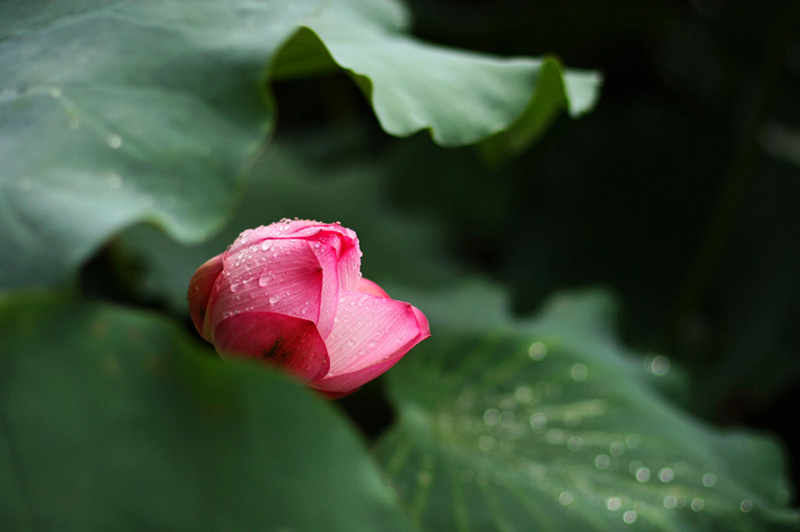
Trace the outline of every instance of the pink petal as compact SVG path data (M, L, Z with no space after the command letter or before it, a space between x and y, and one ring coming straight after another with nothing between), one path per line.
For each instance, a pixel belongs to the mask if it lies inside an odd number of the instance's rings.
M307 228L313 228L322 225L326 225L318 222L307 220L292 220L284 219L284 220L265 226L260 226L256 228L243 231L230 247L230 252L235 252L242 248L257 244L266 239L271 238L282 238L293 237L295 233Z
M265 311L285 314L317 323L320 319L322 297L333 298L331 294L335 289L336 279L325 279L323 267L307 243L301 240L266 240L259 244L242 248L235 252L226 252L224 259L224 270L215 287L210 308L209 326L212 332L224 319L244 311ZM335 306L331 309L329 304L323 317L325 323L332 322Z
M213 287L218 277L223 269L223 253L209 260L197 269L190 281L188 295L188 304L193 323L197 330L208 342L212 340L204 334L204 327L206 320L208 306Z
M314 381L314 386L327 392L349 392L380 375L393 365L415 345L430 335L427 319L419 310L407 303L359 292L341 292L334 328L326 340L330 361L330 369L325 377Z
M266 240L303 239L313 244L317 243L332 247L336 252L336 267L340 290L355 290L360 276L360 259L361 255L357 237L355 232L338 224L325 224L318 222L306 220L284 220L279 222L244 231L231 246L229 253L237 253L243 249L260 245Z
M362 254L359 247L359 243L355 232L338 224L317 224L317 225L304 227L291 234L292 238L301 238L314 243L315 249L323 249L328 246L336 252L336 266L340 290L352 291L356 289L360 276L360 258Z
M272 312L253 312L241 313L224 320L217 326L215 333L215 346L220 355L226 357L256 359L263 362L276 365L305 381L318 379L329 371L329 359L324 341L311 321Z
M357 291L363 293L370 294L381 297L385 298L389 298L389 295L378 285L372 281L365 278L360 278L357 287Z

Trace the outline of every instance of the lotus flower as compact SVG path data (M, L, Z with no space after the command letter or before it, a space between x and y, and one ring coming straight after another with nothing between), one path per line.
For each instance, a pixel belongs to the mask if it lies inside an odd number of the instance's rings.
M362 277L360 271L361 252L355 232L338 224L326 224L305 220L284 221L244 231L226 251L203 264L191 279L188 295L190 311L196 329L223 357L256 359L280 367L332 398L347 395L391 368L416 344L430 336L429 325L423 313L409 303L393 300L377 284Z

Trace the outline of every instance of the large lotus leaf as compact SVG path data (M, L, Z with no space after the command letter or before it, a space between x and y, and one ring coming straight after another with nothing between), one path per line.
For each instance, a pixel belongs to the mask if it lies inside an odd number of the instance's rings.
M0 1L0 161L0 248L2 252L0 287L28 284L49 284L59 280L115 231L138 220L148 219L165 228L175 239L197 242L220 224L233 199L242 168L272 126L273 112L266 90L266 68L278 49L296 30L299 20L315 8L317 1L283 2L156 0L101 2L66 0L24 2Z
M303 23L309 31L299 33L285 48L275 66L274 75L280 77L304 75L331 64L327 57L350 72L369 98L382 127L390 134L405 137L427 128L437 143L443 146L459 146L473 144L511 128L512 134L494 139L487 151L494 159L516 153L538 138L559 110L566 108L571 116L577 117L591 109L596 102L601 80L596 72L565 71L555 59L512 58L506 59L433 45L408 36L409 17L400 4L385 0L336 0L330 2Z
M621 346L612 329L613 306L606 295L592 291L555 297L533 323L516 323L504 316L502 299L496 293L475 287L427 302L415 299L431 318L432 337L389 373L390 393L400 412L400 424L382 440L378 454L415 519L427 530L618 530L634 524L636 530L796 530L799 514L785 506L790 497L781 452L771 440L750 433L717 429L678 409L658 391L657 381L671 378L669 359L661 355L634 358Z
M357 435L331 406L283 376L256 365L225 363L174 325L151 314L99 304L66 302L48 296L33 299L7 298L0 303L0 530L15 530L410 530L410 526Z
M378 0L360 2L303 0L299 2L144 0L138 2L69 0L29 3L0 0L0 161L0 220L2 224L0 289L21 285L46 285L59 282L106 239L125 226L147 219L181 242L197 242L219 227L231 206L242 167L273 126L273 107L266 89L269 77L291 69L316 73L320 62L330 64L328 50L340 66L353 71L370 95L377 114L387 132L403 136L430 127L437 142L446 145L470 144L510 127L522 132L515 137L513 152L542 128L529 126L527 106L536 87L550 87L563 96L535 97L535 101L566 102L574 115L593 105L597 81L574 83L550 60L502 60L425 45L400 33L406 18L400 4ZM271 66L283 44L297 33L274 70Z

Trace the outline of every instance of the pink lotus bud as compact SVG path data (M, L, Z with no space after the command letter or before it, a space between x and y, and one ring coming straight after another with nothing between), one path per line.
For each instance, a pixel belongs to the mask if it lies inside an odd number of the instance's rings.
M283 221L243 232L227 251L209 260L196 271L190 283L188 297L191 316L197 330L224 357L252 358L279 366L330 397L343 397L388 370L416 344L430 336L429 326L424 314L410 304L391 299L377 284L361 277L359 244L355 232L338 224L326 224L305 220Z

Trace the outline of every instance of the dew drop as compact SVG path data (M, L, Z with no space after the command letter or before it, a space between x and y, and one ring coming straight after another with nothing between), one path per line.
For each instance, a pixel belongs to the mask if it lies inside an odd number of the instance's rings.
M702 511L705 507L705 503L704 499L700 498L697 498L693 499L690 506L693 511L698 512Z
M485 424L489 426L494 426L499 422L500 414L497 409L488 409L484 412L483 419Z
M713 473L705 473L702 478L702 482L704 486L709 488L714 486L716 484L717 480L717 476Z
M753 503L751 500L747 499L743 499L741 502L739 507L741 512L746 513L750 512L753 508Z
M275 304L279 301L280 301L281 297L279 295L275 294L276 295L273 295L268 299L269 303L274 305Z
M618 497L611 497L606 500L606 507L611 511L618 511L621 507L622 500Z
M571 436L567 442L567 446L570 451L576 452L583 448L584 442L582 438L575 436Z
M547 419L545 413L538 412L531 415L529 423L533 431L541 431L545 428L547 423Z
M578 382L585 381L588 376L588 369L586 365L582 363L575 363L572 367L570 372L572 379Z
M266 272L262 272L259 277L258 284L261 287L266 287L274 278L274 274L270 270Z
M677 497L674 495L668 495L664 497L663 504L664 508L669 509L674 509L677 505Z
M657 355L648 359L649 363L649 367L648 368L650 372L659 377L667 375L670 371L671 367L670 359L663 355Z
M116 134L109 134L106 138L107 145L113 149L119 149L122 145L123 141L120 135Z
M623 513L623 521L627 524L633 524L637 519L637 512L632 510L629 510Z
M516 389L515 394L515 398L521 403L528 403L532 401L533 397L533 393L530 387L526 386L521 386Z
M609 468L611 463L611 458L607 455L601 454L596 456L594 461L595 467L599 470L604 470Z
M266 241L263 241L260 247L262 251L267 251L272 247L273 243L273 242L269 240L264 240Z
M619 456L623 454L625 450L625 444L621 441L613 441L609 446L609 451L612 456Z
M237 281L233 282L231 282L230 287L230 291L234 293L237 292L241 285L241 283Z
M535 342L530 345L528 352L529 357L533 360L539 361L545 358L547 354L547 347L541 342Z
M666 467L659 470L658 475L659 480L664 483L668 483L673 481L675 477L675 472L670 468Z
M649 468L645 467L642 467L636 470L635 476L637 480L641 483L648 483L651 477L651 472Z
M558 499L560 504L564 505L565 506L569 505L574 501L574 497L572 493L568 491L562 491L560 494Z

